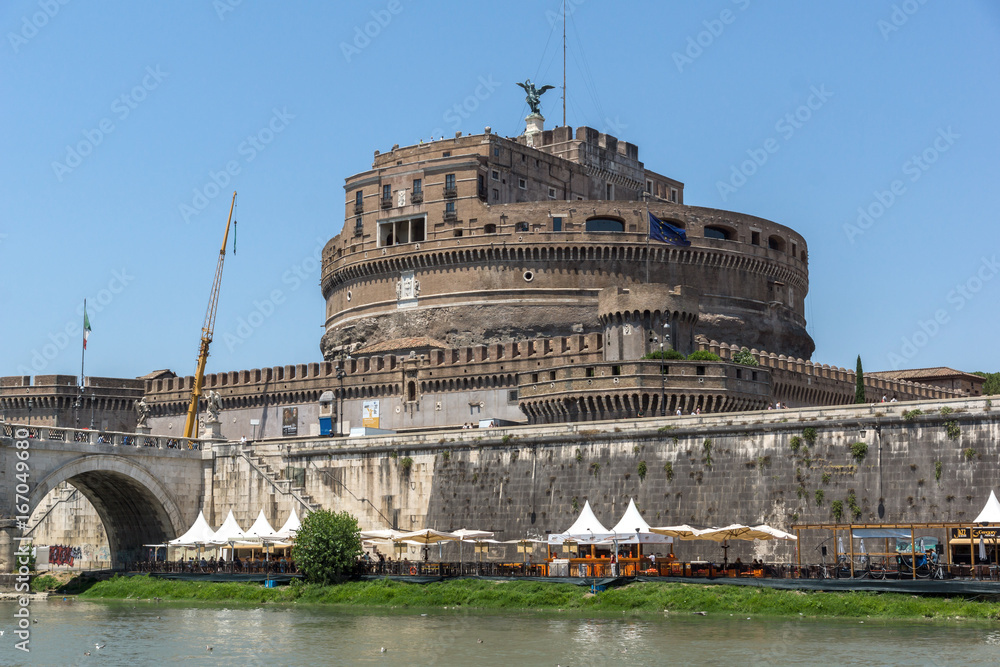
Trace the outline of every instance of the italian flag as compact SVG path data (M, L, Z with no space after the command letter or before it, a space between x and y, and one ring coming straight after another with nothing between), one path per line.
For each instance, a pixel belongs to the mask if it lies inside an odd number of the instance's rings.
M87 341L91 332L91 327L88 315L86 309L86 304L85 306L84 319L83 342L83 349L86 350L87 346Z

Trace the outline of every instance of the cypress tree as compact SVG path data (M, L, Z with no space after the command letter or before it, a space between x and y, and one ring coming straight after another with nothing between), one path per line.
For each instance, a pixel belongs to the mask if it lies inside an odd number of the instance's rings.
M855 403L864 403L866 402L864 381L862 363L860 355L857 357L856 376L856 382Z

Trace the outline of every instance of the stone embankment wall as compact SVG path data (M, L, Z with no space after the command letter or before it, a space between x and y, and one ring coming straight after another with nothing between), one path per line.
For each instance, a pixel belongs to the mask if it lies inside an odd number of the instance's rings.
M843 503L841 522L878 522L877 507L883 497L887 522L970 521L979 512L1000 474L998 413L986 398L869 405L470 431L460 430L429 435L356 438L346 441L315 441L261 446L248 458L234 446L217 450L213 495L216 524L231 507L243 524L249 524L262 506L273 523L283 522L292 506L303 507L290 490L326 508L349 511L360 519L363 528L474 528L498 531L498 540L542 535L567 529L587 499L606 526L614 526L633 497L650 525L690 524L700 526L763 522L786 529L795 523L834 523L834 500ZM794 561L793 547L774 542L735 546L728 555ZM684 557L721 558L721 550L709 542L683 542L674 550ZM830 535L803 534L803 561L819 562L819 542ZM274 478L287 477L286 493L268 480L260 467L250 466L254 456L263 460ZM808 428L815 429L815 441L808 442Z

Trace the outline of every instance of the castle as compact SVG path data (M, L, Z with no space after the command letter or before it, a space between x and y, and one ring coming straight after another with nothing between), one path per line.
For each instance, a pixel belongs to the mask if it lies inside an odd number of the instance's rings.
M805 327L804 300L808 291L808 249L805 239L791 228L753 216L684 204L684 183L645 168L637 146L588 127L543 129L540 117L529 117L526 133L512 139L485 131L375 153L372 168L345 179L344 226L323 250L321 287L326 303L325 331L319 344L324 362L210 374L203 386L219 393L227 417L221 431L226 438L342 434L363 426L385 430L445 428L470 424L549 423L757 409L778 403L793 407L852 403L855 395L855 372L808 361L815 346ZM78 403L72 376L1 379L0 414L22 420L34 394L38 423L85 427L99 405L97 429L128 430L136 423L130 404L142 394L152 411L148 422L154 433L173 436L181 432L194 379L159 370L137 380L92 378ZM912 373L865 376L869 400L960 397L980 393L976 376L958 372L959 385ZM685 234L689 246L650 238L651 215ZM720 356L721 361L654 358L672 350L684 356L703 349ZM745 347L758 365L736 364L732 357Z

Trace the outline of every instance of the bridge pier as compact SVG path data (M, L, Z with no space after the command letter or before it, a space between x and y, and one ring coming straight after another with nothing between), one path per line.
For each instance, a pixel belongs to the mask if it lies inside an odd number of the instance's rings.
M15 538L20 536L21 530L17 525L16 521L12 519L2 519L0 522L0 573L11 573L17 571L17 564L15 561L15 553L20 543Z

